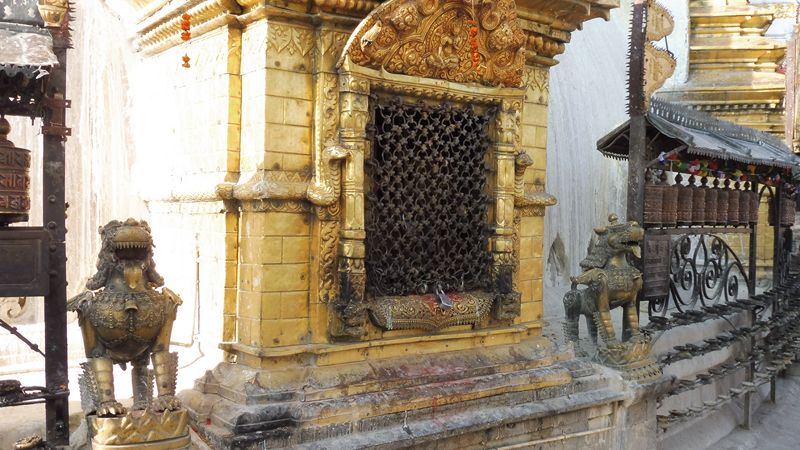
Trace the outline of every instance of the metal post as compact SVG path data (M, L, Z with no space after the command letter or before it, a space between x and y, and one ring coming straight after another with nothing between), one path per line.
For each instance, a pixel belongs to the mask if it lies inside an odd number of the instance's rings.
M636 0L634 5L630 39L629 70L629 100L628 107L630 115L627 201L627 219L643 223L643 212L645 173L647 163L646 114L644 84L644 60L646 33L646 4L642 1Z
M772 376L770 380L770 400L772 403L776 403L776 376Z
M54 50L59 62L59 66L52 69L49 82L51 98L57 100L47 107L43 120L44 147L43 156L43 220L45 228L50 233L50 292L45 301L45 369L46 385L49 390L59 392L68 390L66 293L65 210L65 164L64 107L63 102L59 106L58 99L63 100L66 87L66 52L68 44L68 33L65 26L61 29L52 29L54 40ZM69 423L68 396L62 395L46 399L46 436L48 444L56 446L66 446L69 442Z
M744 421L742 427L748 430L751 428L752 402L752 397L753 393L747 392L744 397ZM746 369L745 380L749 382L753 382L756 368L756 362L751 360ZM755 335L751 335L747 354L752 355L755 349L757 344ZM754 326L757 318L754 310L749 311L750 321L750 327Z
M629 95L628 106L630 117L627 200L627 221L636 221L643 226L643 214L645 179L645 171L647 164L647 141L646 137L647 127L644 85L644 67L646 32L646 24L647 4L642 0L634 0L631 27L629 56L628 91ZM643 294L641 290L636 298L637 314L641 313L641 304L643 300ZM627 331L629 327L627 315L623 315L623 338L627 338ZM641 262L637 266L641 271L642 267Z
M643 223L643 210L645 181L646 157L646 129L647 123L644 115L635 115L631 117L630 128L630 147L628 165L627 219Z
M781 223L782 217L782 209L781 200L783 191L780 182L775 187L773 199L774 203L774 226L773 230L774 234L773 259L773 288L777 288L781 283L781 268L782 234L782 227Z
M755 287L757 272L757 224L750 224L749 248L748 285L748 294L751 296L755 295ZM751 189L758 198L758 183L754 181L751 184ZM760 205L760 201L757 201L754 205L757 209Z

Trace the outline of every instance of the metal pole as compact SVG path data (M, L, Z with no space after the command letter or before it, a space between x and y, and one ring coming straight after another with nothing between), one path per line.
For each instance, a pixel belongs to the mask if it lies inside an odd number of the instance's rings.
M773 197L775 217L774 218L774 224L773 269L773 288L779 287L782 281L781 276L782 262L780 261L782 248L782 227L781 223L782 219L782 204L781 200L783 191L781 184L783 183L778 183L775 188Z
M628 107L630 116L627 201L627 220L634 220L643 224L643 212L645 173L647 163L646 116L644 85L644 58L646 34L646 4L641 1L635 1L631 26L629 65L629 102Z
M755 295L755 287L757 272L757 224L751 224L750 227L749 248L748 287L748 294L751 296ZM758 199L758 183L754 181L751 184L751 190L756 196ZM759 208L760 204L760 200L755 203L754 207Z
M55 100L48 105L43 120L44 149L43 154L43 220L45 228L50 233L50 292L45 301L45 369L46 385L49 390L59 392L68 391L66 292L65 211L65 174L64 95L66 88L66 53L68 45L68 31L66 23L61 29L51 29L54 39L54 51L59 61L59 66L52 69L49 82L50 98ZM46 435L48 444L55 446L65 446L69 444L69 424L68 395L62 395L46 399Z
M630 116L628 164L627 209L627 221L636 221L643 226L643 213L645 178L645 170L648 163L646 131L647 133L646 106L644 84L644 67L646 32L646 24L647 4L642 0L634 0L630 37L628 85L628 108ZM627 315L623 315L623 339L629 338L627 334L630 328ZM639 291L636 301L638 315L641 311L641 304L643 300L643 292ZM642 270L643 261L636 265Z

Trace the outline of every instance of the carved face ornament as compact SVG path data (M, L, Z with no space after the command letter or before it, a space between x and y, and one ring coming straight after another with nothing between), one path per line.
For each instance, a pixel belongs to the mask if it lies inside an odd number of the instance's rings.
M109 234L109 250L113 259L122 263L122 267L125 283L129 288L133 289L141 282L144 272L147 268L147 263L152 245L152 237L146 229L138 224L131 224L127 224L106 226L103 232Z
M639 258L641 257L641 249L640 244L644 237L644 231L635 220L627 223L618 225L610 225L607 229L609 246L612 250L619 251L625 251L630 253Z

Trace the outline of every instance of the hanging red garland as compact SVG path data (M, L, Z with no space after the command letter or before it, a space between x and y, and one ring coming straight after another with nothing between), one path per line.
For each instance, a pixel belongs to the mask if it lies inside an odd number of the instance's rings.
M481 68L480 66L481 56L478 50L479 46L477 37L479 29L476 21L472 19L468 19L466 22L469 27L469 39L471 54L471 58L472 66L478 75L481 75Z
M188 41L191 37L190 29L191 25L191 16L185 12L181 17L181 30L183 30L181 34L181 39L184 41Z
M181 18L180 27L182 31L180 35L182 41L186 42L191 39L191 34L190 30L191 26L191 16L186 13L182 13ZM182 67L187 68L191 67L189 63L190 57L186 53L182 58L183 62Z

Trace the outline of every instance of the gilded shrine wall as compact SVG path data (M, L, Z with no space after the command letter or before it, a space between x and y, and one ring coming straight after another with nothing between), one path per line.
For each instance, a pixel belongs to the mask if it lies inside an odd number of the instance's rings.
M151 212L156 242L164 242L159 261L168 268L208 255L194 278L183 277L183 292L199 291L206 317L215 317L220 310L223 348L242 362L258 367L266 349L333 342L341 325L333 304L339 294L338 257L348 250L339 237L351 217L339 210L345 203L314 204L305 194L316 173L341 170L341 158L325 150L341 135L340 106L349 100L341 87L339 60L350 33L375 3L361 2L339 9L324 2L316 4L311 15L301 3L278 7L268 4L219 0L187 4L130 3L139 16L134 43L142 57L138 86L145 98L160 99L157 110L138 119L138 150L143 157L162 162L155 167L147 167L143 176L160 182L146 185L143 193ZM612 3L587 1L566 15L557 12L560 6L521 1L518 8L527 64L522 74L522 104L508 116L516 122L516 146L531 158L518 170L518 198L509 229L513 228L514 280L520 296L520 313L512 323L527 324L497 342L510 342L542 325L543 207L552 201L545 192L548 72L569 39L569 33L584 20L606 15ZM369 325L361 341L432 336L428 333L409 330L388 331ZM183 12L192 16L192 39L183 43L174 31ZM471 325L450 329L471 343ZM190 57L188 69L180 65L182 55ZM147 111L147 102L140 102L137 111ZM355 174L343 173L343 185ZM505 335L497 330L482 333Z
M269 2L209 0L197 2L128 2L139 16L133 41L142 58L137 105L138 152L147 160L160 162L142 172L155 239L160 270L171 280L169 270L182 271L181 294L195 292L203 327L218 330L225 361L206 373L184 397L188 407L217 427L269 427L283 407L294 424L309 430L332 430L325 427L413 410L538 389L556 388L572 382L570 369L548 366L560 359L541 335L543 312L543 249L545 208L555 203L545 184L550 69L582 22L607 16L618 2L610 0L555 1L511 0L477 5L459 1L392 0L388 2ZM364 223L370 189L365 164L371 153L374 105L389 98L494 112L487 126L487 226L492 279L483 293L450 293L456 305L451 310L432 303L433 294L377 298L365 291L365 251L370 231ZM436 366L438 381L474 376L499 377L461 393L429 395L437 381L424 371ZM179 36L181 14L191 15L191 39L183 43ZM425 384L422 388L394 395L389 403L377 399L411 383ZM408 44L400 59L383 58L390 50ZM334 405L357 393L362 396L344 409ZM222 439L222 447L233 445L211 428L208 439ZM485 64L480 71L469 62L476 57ZM470 42L470 26L476 27L475 43ZM157 98L158 109L147 103Z

